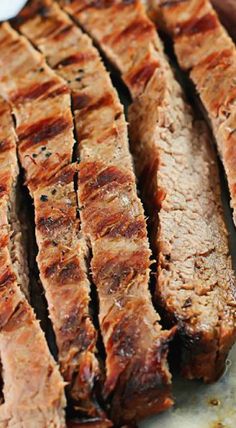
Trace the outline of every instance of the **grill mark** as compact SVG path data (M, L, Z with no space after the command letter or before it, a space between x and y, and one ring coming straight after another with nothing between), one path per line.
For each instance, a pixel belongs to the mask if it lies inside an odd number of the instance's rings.
M8 189L8 187L6 183L2 184L4 183L0 183L0 197L2 197L4 193L5 194L6 194ZM0 177L0 181L3 181L3 178L5 177ZM10 177L8 173L8 177L6 178L9 178Z
M144 251L136 251L128 254L126 258L122 258L123 254L122 255L118 253L109 258L108 254L104 254L103 259L99 258L98 262L93 262L93 270L95 279L95 283L102 286L103 290L101 292L111 294L118 291L122 287L126 288L136 277L145 271L149 266L147 266L147 257ZM107 284L107 290L104 290L104 284Z
M19 91L12 94L11 97L12 102L16 103L20 103L25 101L26 100L33 100L39 98L43 93L46 97L49 90L49 89L56 85L58 82L56 79L49 81L41 83L37 83L28 88L20 90Z
M159 64L158 63L157 61L150 63L146 62L141 65L139 69L133 72L132 71L127 75L126 79L128 83L129 86L134 87L136 86L145 87L148 82L154 73Z
M136 220L131 222L129 221L128 220L127 224L123 223L118 224L115 228L114 226L109 233L109 236L114 238L120 236L130 239L135 237L136 238L143 238L146 236L145 229L145 225L143 220Z
M96 59L95 55L92 53L87 52L82 52L80 53L71 55L59 61L54 67L54 68L58 68L69 65L76 64L86 63L86 65L88 61L92 61Z
M81 184L85 183L89 180L91 179L90 183L88 183L88 184L91 189L96 189L103 186L115 181L121 184L124 184L130 181L130 176L117 168L114 166L110 166L112 167L108 167L101 172L97 175L94 174L94 169L89 171L89 167L88 169L88 173L85 175L81 174L80 177L80 182Z
M145 224L143 220L131 220L128 215L124 215L120 212L110 215L108 214L101 220L96 224L94 217L93 216L94 224L94 229L97 236L102 237L107 236L113 238L118 237L122 237L130 239L133 238L141 238L145 237ZM101 218L101 215L98 211L98 218Z
M177 6L179 4L185 3L189 1L190 0L169 0L163 1L163 0L161 1L159 6L162 7L166 7Z
M2 45L6 45L6 44L9 40L8 34L7 36L4 36L0 41L0 47Z
M61 39L67 35L68 35L68 34L73 28L73 24L69 24L65 26L60 29L54 37L53 35L53 40L56 41L60 40Z
M48 184L53 185L66 185L72 182L77 169L78 169L78 165L76 164L72 164L67 167L66 167L59 171L59 173L52 177L48 182Z
M8 285L16 280L16 277L14 273L9 269L7 269L0 277L0 287L4 287L8 286Z
M52 23L51 21L51 27L45 29L43 26L42 30L43 31L36 36L39 38L43 37L44 38L52 38L58 34L58 28L59 30L60 26L63 26L63 22L57 21L59 22Z
M0 141L0 153L2 154L6 152L6 151L10 151L11 149L15 147L13 142L9 139L10 140L6 139L3 139L5 140Z
M120 191L120 187L127 187L128 185L132 185L133 181L132 176L120 170L113 166L107 168L99 173L95 170L89 167L91 166L86 166L84 171L83 165L80 169L79 180L79 185L81 188L80 198L87 206L88 200L92 199L101 198L101 193L106 192L114 193L117 188L116 193L118 197ZM96 169L96 162L91 163Z
M232 50L228 49L218 52L214 52L205 58L197 65L206 67L207 70L213 69L218 66L220 65L224 65L224 69L225 68L229 67L232 63Z
M218 26L218 21L216 16L211 13L209 13L200 18L192 18L189 20L183 23L178 25L175 29L175 34L178 36L192 36L199 33L203 33L216 29Z
M30 307L23 302L20 301L9 319L8 319L6 327L5 325L5 330L8 331L13 331L18 329L19 328L19 324L24 324L24 321L30 311Z
M63 117L51 117L43 119L32 125L26 126L18 129L18 136L20 144L25 140L29 140L21 146L24 151L33 144L38 144L44 141L47 141L57 136L70 127L70 121Z
M92 8L99 9L105 9L110 7L114 5L115 1L116 0L94 0L89 3L89 2L81 7L76 8L76 10L73 9L73 12L76 13L81 13L87 10Z
M60 154L59 156L59 153L56 162L54 157L54 159L52 163L51 158L44 160L46 161L41 162L34 174L31 178L26 181L26 183L30 188L35 189L41 184L43 184L45 188L45 186L52 180L52 184L54 179L54 178L58 172L58 171L62 170L60 169L71 161L71 157L69 154L65 153L64 155Z
M137 40L140 37L144 38L143 37L154 30L153 24L150 22L144 19L136 19L115 37L112 42L113 46L114 45L122 42L122 38L126 38L132 36L132 40L133 39ZM103 41L105 41L106 37L105 37Z
M76 110L80 110L88 106L91 100L91 97L85 94L74 94L73 97L72 102L73 100L73 109Z
M47 235L49 234L53 234L55 230L69 226L71 222L71 218L67 215L68 216L61 216L56 218L50 217L52 216L46 217L44 216L38 219L37 223L37 227L40 232Z
M127 314L120 318L120 319L116 325L115 325L111 335L108 341L107 347L112 355L117 356L127 362L127 358L130 358L134 356L136 351L138 341L138 337L137 330L134 326L134 321L130 319L133 315Z
M7 232L6 234L5 234L1 236L0 237L0 249L1 249L7 246L9 242L9 236Z
M51 278L55 276L57 279L61 284L67 282L67 284L69 280L80 281L84 276L83 272L81 270L78 260L74 260L67 263L63 263L60 259L51 264L51 265L47 266L44 272L45 278Z
M61 283L66 282L69 280L80 281L84 276L80 268L79 263L80 262L72 261L63 266L59 274L59 278Z
M89 113L95 110L97 110L102 109L102 108L111 106L114 104L114 100L111 94L112 93L107 93L102 96L96 101L92 104L82 107L80 114L80 117ZM76 104L76 101L75 102Z
M60 86L60 87L55 89L55 90L50 91L50 93L44 94L46 95L42 97L42 100L48 98L55 98L60 95L67 94L71 93L70 92L69 89L67 85L62 85L64 86Z

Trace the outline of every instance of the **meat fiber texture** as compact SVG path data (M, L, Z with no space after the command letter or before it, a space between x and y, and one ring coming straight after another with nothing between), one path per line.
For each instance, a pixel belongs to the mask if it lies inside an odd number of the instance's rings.
M36 235L39 250L37 258L41 280L44 287L50 316L55 334L61 371L66 382L69 395L82 414L94 417L101 413L94 397L94 388L100 374L96 353L96 331L91 321L89 312L90 292L90 285L87 275L86 259L88 250L85 241L81 235L76 194L74 184L77 174L76 170L77 166L71 163L74 143L72 117L69 92L65 82L54 73L46 64L42 56L30 44L7 24L2 24L0 28L0 93L11 103L16 119L16 131L18 139L18 151L21 164L25 170L26 182L34 201L35 211Z
M236 224L236 195L235 191L236 185L236 170L235 166L236 136L235 132L236 122L236 110L235 106L236 94L236 84L235 80L236 66L236 49L235 45L220 22L218 17L209 0L190 0L186 2L157 2L159 13L166 29L173 37L175 50L180 65L183 69L188 71L209 117L216 140L218 148L225 170L231 197L231 206L233 210L233 219Z
M117 424L136 420L169 407L172 403L169 390L171 381L166 359L171 331L163 331L159 323L159 317L152 306L151 297L148 289L150 257L145 220L142 205L137 195L135 178L128 146L127 131L123 110L115 90L96 50L87 36L82 33L53 2L43 2L43 9L34 10L34 4L23 12L21 21L17 22L21 31L42 51L51 67L67 81L71 91L76 131L79 142L78 155L80 159L79 167L78 198L80 210L82 232L90 246L92 254L91 267L93 281L97 288L99 303L99 320L106 353L106 375L103 393L105 399L111 402L111 416Z
M183 93L179 85L175 80L153 25L146 16L143 7L139 1L124 2L120 0L102 1L92 3L85 1L71 1L66 8L92 37L119 71L123 80L129 88L133 101L129 111L130 134L137 172L152 222L152 236L158 257L156 292L157 299L168 321L177 325L182 347L182 373L189 378L202 378L207 382L216 380L223 371L226 357L230 348L235 340L235 280L232 268L221 203L218 173L215 159L204 124L194 120L192 112L185 102ZM189 2L182 2L182 7L186 8ZM191 48L189 48L188 58L191 58Z
M0 408L0 427L35 428L65 428L64 409L65 405L64 384L58 368L50 353L44 336L32 309L21 290L27 293L27 273L25 269L25 262L21 266L21 260L16 257L16 245L20 248L21 240L20 226L16 214L16 189L18 174L18 169L16 149L16 138L10 110L4 101L0 98L0 116L1 120L0 137L1 142L0 149L0 270L0 342L1 376L3 385Z

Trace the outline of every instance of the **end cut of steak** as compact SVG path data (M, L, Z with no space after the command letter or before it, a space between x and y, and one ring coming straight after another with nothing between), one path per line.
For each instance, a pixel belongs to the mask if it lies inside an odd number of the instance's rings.
M67 389L77 408L84 415L97 416L101 413L94 397L94 388L100 372L96 354L96 332L89 315L90 289L86 265L87 247L81 235L74 181L76 177L76 168L71 163L74 142L73 131L73 121L70 103L70 96L66 83L47 66L41 54L31 47L30 43L20 36L7 23L0 26L0 92L12 105L16 119L17 144L21 164L25 168L27 184L33 198L35 207L36 237L39 250L37 259L42 283L44 287L50 315L55 333L61 371L65 380L68 384Z
M235 281L232 269L221 203L218 173L215 159L204 124L194 120L192 112L186 103L181 88L175 80L153 25L146 16L143 7L139 1L126 2L118 0L91 2L82 0L70 2L66 8L93 37L106 55L118 69L134 100L129 111L130 134L137 172L143 187L143 192L152 222L152 235L158 258L156 292L158 302L162 307L168 320L177 325L182 345L182 373L189 378L202 378L206 381L213 381L222 373L227 354L236 337L235 314Z
M16 149L16 139L10 110L4 101L0 98L0 117L1 123L0 136L0 266L0 345L1 375L3 383L2 400L0 407L0 426L4 428L10 427L35 428L65 428L64 409L65 404L64 389L64 383L58 368L49 351L45 338L30 306L20 288L24 282L26 287L26 275L19 261L15 257L14 245L20 245L21 240L19 223L15 231L17 221L15 217L15 190L18 172ZM14 222L12 222L12 210L14 214ZM14 244L16 239L19 244Z
M78 194L81 217L82 231L90 245L92 253L91 267L93 279L98 291L100 313L99 320L106 353L106 376L104 390L104 397L111 401L111 414L116 424L133 421L167 408L171 405L170 388L171 379L166 360L171 331L163 331L159 323L159 316L155 313L148 288L150 257L143 209L137 194L130 153L128 148L127 129L121 104L98 54L88 37L80 31L55 3L48 1L44 3L44 18L37 13L34 18L29 10L24 12L25 22L20 25L20 30L43 52L49 63L68 83L72 93L72 102L79 145L79 169Z
M189 0L184 2L169 1L169 2L162 1L158 2L159 10L165 27L173 36L176 54L180 65L183 69L190 71L190 77L194 83L210 120L216 140L219 152L225 169L231 196L231 206L233 210L233 217L236 225L236 164L235 160L236 152L236 109L235 105L236 95L236 83L235 79L236 69L236 49L235 45L220 22L209 0Z

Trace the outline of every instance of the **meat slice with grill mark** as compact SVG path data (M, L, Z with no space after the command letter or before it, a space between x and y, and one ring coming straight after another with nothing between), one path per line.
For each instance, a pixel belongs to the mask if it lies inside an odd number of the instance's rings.
M190 0L183 3L174 4L171 0L167 6L161 2L151 2L152 8L158 8L165 29L170 33L173 38L176 55L181 68L187 71L197 90L210 121L224 167L230 192L234 223L236 224L236 170L235 158L236 136L235 130L236 126L236 109L235 105L236 95L236 83L235 79L236 67L236 46L222 25L210 1L206 0Z
M89 311L90 295L90 285L87 275L86 261L88 250L80 230L77 199L74 183L77 174L75 165L71 164L74 141L73 132L73 121L69 91L64 81L47 66L41 54L35 50L25 38L20 36L7 23L0 26L0 93L11 103L16 119L16 131L18 138L18 147L19 157L26 174L26 181L34 202L35 210L36 237L39 250L37 260L41 279L45 292L50 316L55 334L61 371L66 382L68 392L76 407L84 416L105 418L96 400L95 388L100 376L100 370L96 354L96 345L97 333L91 320Z
M101 330L106 352L106 376L104 390L104 397L111 400L111 414L116 424L133 421L167 408L173 403L170 394L171 379L166 360L171 331L163 331L159 323L159 317L153 308L148 288L150 255L143 209L137 193L131 158L128 147L127 130L122 107L108 75L95 48L88 37L82 33L60 9L56 4L46 0L44 4L47 9L47 17L33 16L29 8L24 11L19 29L43 52L48 62L68 83L71 90L76 129L79 142L79 170L78 193L82 230L91 247L92 253L91 265L93 281L97 287L100 311L99 316Z
M101 49L120 72L123 80L129 88L133 101L129 111L130 134L137 172L152 223L152 237L158 260L157 271L156 294L158 302L163 307L166 318L177 326L182 344L182 373L189 378L202 378L206 381L213 381L223 372L225 360L229 350L235 340L236 333L235 322L235 280L232 267L222 209L218 174L215 157L212 151L208 134L203 123L195 120L192 112L185 101L183 92L175 80L154 27L147 17L140 1L127 1L117 0L88 2L84 0L68 2L61 0L65 8L94 39ZM203 30L215 25L215 20L205 22L203 19L196 28ZM196 30L187 24L181 28L189 34L195 34ZM190 3L202 3L183 1L174 7L186 9ZM175 23L176 13L171 16ZM225 62L227 67L227 56Z
M64 409L65 405L64 388L64 383L57 366L51 355L43 333L32 309L23 292L28 294L28 273L23 259L24 253L22 246L22 236L20 224L17 215L16 198L18 174L18 167L16 149L16 137L10 110L6 103L0 97L0 118L1 122L0 135L1 146L0 151L0 249L0 354L3 384L3 401L0 405L0 427L10 427L65 428L65 420Z

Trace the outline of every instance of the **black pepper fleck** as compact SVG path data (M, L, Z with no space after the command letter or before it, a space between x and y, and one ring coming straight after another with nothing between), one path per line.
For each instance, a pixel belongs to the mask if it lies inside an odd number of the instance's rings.
M55 195L56 193L56 189L53 189L51 192L52 195Z
M36 152L35 154L34 152L32 155L33 158L36 158L37 156Z
M43 151L47 150L46 149L46 146L44 146L40 149Z
M48 201L48 196L46 195L42 195L41 194L40 199L42 202Z
M47 152L46 154L45 152L45 155L47 158L51 156L53 154L51 152Z

